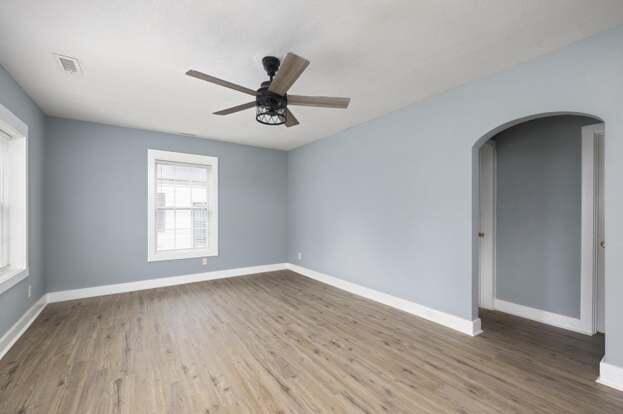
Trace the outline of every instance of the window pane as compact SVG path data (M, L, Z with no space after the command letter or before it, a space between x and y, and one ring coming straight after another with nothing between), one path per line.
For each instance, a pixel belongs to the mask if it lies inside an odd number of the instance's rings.
M205 205L207 202L207 188L205 187L193 187L192 190L192 205L196 207L200 207Z
M173 185L161 182L158 182L157 188L156 199L156 207L171 207L175 206L175 186Z
M193 227L193 239L194 247L197 248L203 248L208 247L208 229L206 228L199 228L195 227L194 229Z
M188 249L192 248L192 229L188 228L189 229L181 229L177 228L175 232L175 249Z
M175 226L176 230L185 229L191 229L191 211L189 210L176 210L175 213Z
M189 185L179 184L175 186L175 207L191 207L191 188Z
M192 214L193 228L205 228L207 227L208 219L208 214L207 209L193 209Z
M175 166L161 163L157 163L157 177L160 178L174 179L175 177Z
M156 178L161 179L180 181L184 181L207 182L210 166L204 166L188 164L177 164L166 162L157 162L156 167Z
M162 231L171 231L175 230L175 210L156 210L156 219L157 231L161 232Z
M173 210L165 210L165 230L167 230L171 231L175 230L176 223L175 220L175 211Z
M183 165L176 165L175 168L175 178L182 181L186 181L207 182L207 177L208 167L203 166Z
M201 182L207 182L208 176L208 174L210 167L203 167L199 168L195 168L193 172L194 176L193 180Z
M175 231L157 231L157 250L160 251L167 250L171 250L175 249Z
M178 180L188 181L192 181L194 178L194 171L199 168L196 167L180 165L175 166L175 178Z

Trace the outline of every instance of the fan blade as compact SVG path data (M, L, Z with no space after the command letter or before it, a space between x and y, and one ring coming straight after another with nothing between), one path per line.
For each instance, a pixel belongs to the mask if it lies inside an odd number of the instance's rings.
M344 109L348 107L350 102L350 98L338 97L309 96L296 95L287 95L287 101L289 105L308 106L314 107L333 108Z
M287 113L286 114L286 127L292 127L300 124L299 123L299 122L289 109L286 109Z
M310 63L309 61L299 56L289 52L281 64L279 69L269 88L269 91L277 94L283 96L300 76Z
M249 109L256 106L256 102L252 101L247 103L228 108L220 111L214 112L215 115L227 115Z
M215 84L242 92L254 96L258 95L256 91L233 83L214 77L198 71L192 70L186 71L186 75Z

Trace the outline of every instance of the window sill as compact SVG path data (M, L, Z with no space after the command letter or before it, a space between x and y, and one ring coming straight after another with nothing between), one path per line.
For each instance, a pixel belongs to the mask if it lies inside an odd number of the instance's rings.
M170 251L150 253L148 256L148 262L163 261L186 259L195 258L211 257L218 256L218 251L212 250L180 250L176 251Z
M22 269L8 267L10 268L0 272L0 294L1 294L10 289L18 283L24 279L29 276L29 270L21 268Z

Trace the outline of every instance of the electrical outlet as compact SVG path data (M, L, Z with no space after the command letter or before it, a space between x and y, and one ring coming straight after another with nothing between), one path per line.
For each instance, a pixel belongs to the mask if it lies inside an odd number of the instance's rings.
M202 258L202 265L207 265L208 263L208 259L206 258Z
M29 284L28 287L27 292L28 298L31 298L32 294L32 285Z
M298 252L298 259L299 261L302 260L303 256L302 252Z

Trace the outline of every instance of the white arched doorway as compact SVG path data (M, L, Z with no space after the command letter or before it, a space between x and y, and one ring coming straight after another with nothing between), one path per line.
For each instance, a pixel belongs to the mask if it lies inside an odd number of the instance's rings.
M603 147L604 126L600 118L589 114L565 112L550 112L523 117L503 124L484 135L473 146L473 210L472 214L473 298L475 308L495 309L525 318L590 335L599 331L604 333L603 228L603 187L602 157L598 156ZM581 251L581 303L578 317L571 317L534 308L518 305L496 298L496 278L495 179L495 147L490 139L504 131L518 125L542 118L554 117L562 115L588 118L593 125L582 128L582 142Z

